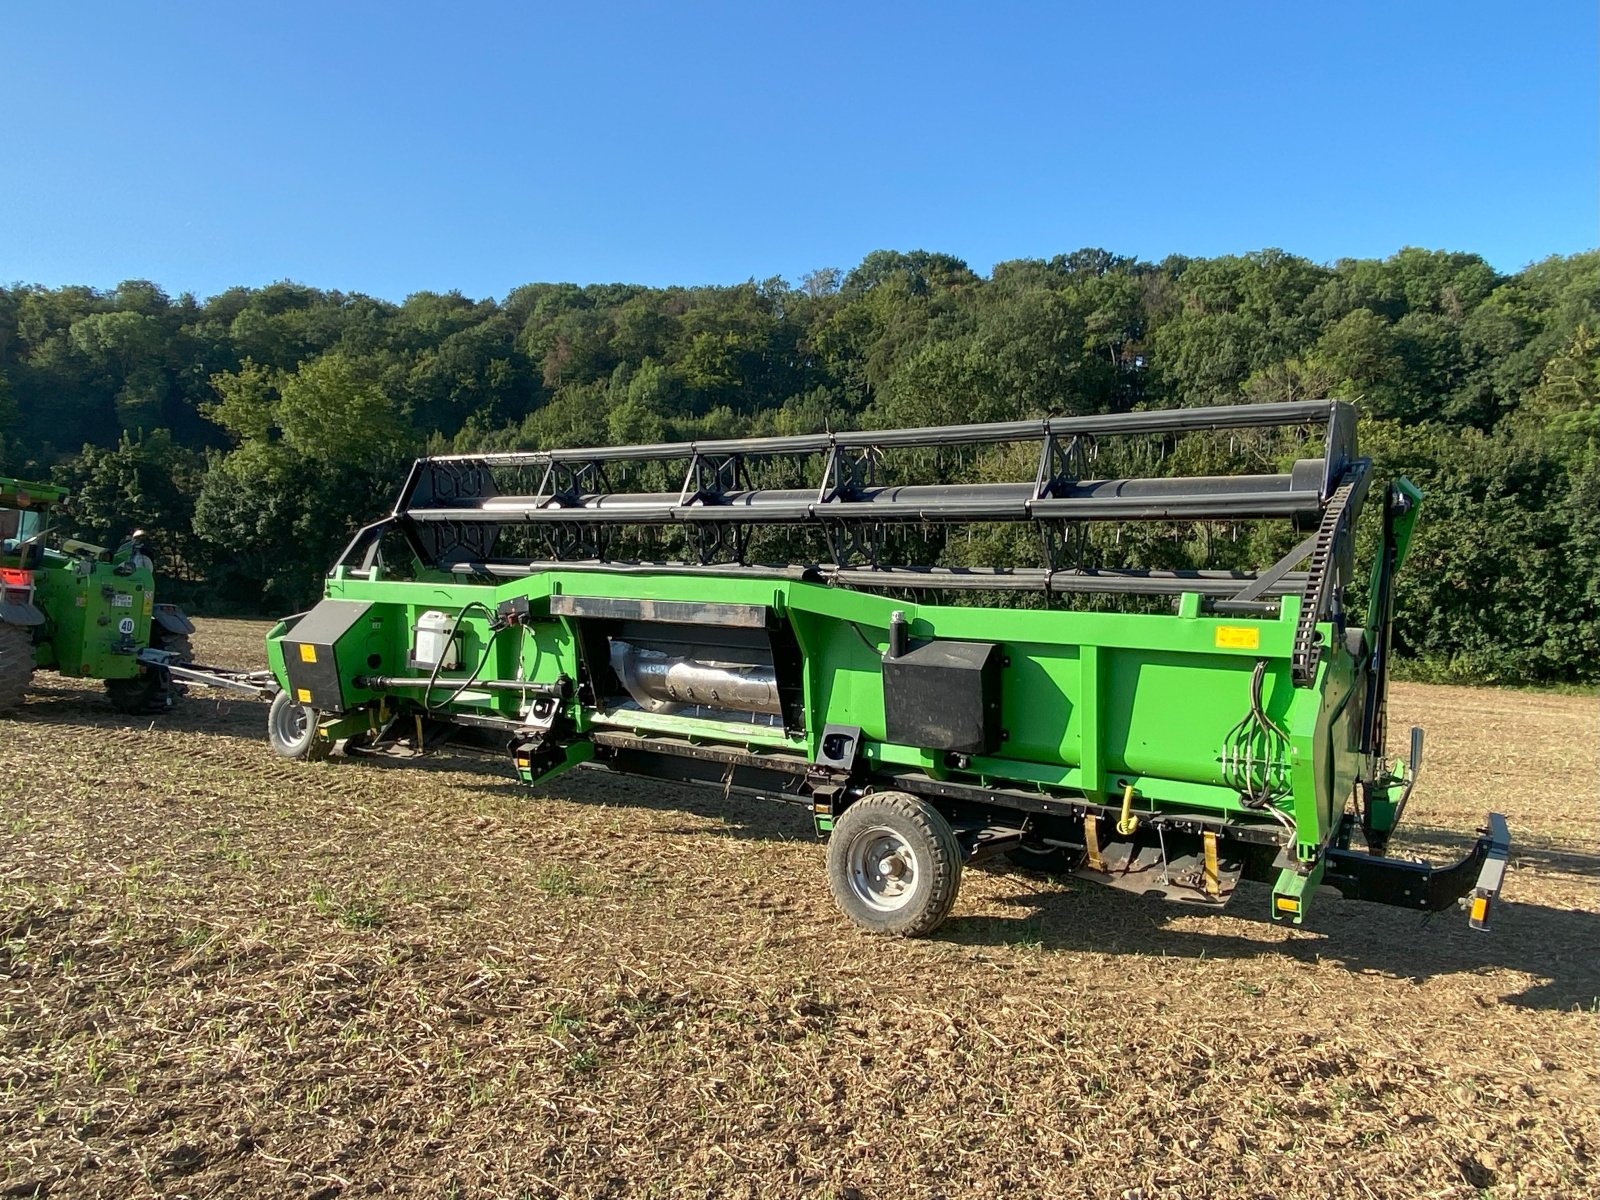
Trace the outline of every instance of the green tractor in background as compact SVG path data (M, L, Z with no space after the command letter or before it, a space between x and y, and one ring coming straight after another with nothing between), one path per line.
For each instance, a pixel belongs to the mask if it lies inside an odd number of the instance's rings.
M138 530L116 551L59 536L51 521L69 495L61 488L0 477L0 715L21 706L36 668L49 668L67 677L104 679L111 704L126 714L160 712L174 704L176 692L167 666L192 661L189 637L195 627L176 606L155 603L153 565Z

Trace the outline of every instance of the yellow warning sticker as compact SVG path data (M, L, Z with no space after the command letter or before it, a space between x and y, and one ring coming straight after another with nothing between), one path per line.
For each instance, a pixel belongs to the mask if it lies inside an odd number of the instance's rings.
M301 661L308 663L316 663L317 659L316 654L316 649L313 645L303 643L299 645L299 652Z
M1218 626L1215 635L1215 645L1220 648L1256 650L1260 645L1260 630L1254 627Z
M303 704L309 704L311 701L311 694L309 689L296 689L296 697L297 701Z

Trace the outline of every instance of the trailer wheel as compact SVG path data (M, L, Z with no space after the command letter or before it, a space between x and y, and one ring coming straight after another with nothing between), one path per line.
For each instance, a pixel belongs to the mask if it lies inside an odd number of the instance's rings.
M829 887L839 907L852 922L870 932L908 937L928 935L943 922L953 905L960 883L963 854L953 829L929 802L906 793L888 792L867 796L851 804L835 824L826 850Z
M294 702L287 691L281 691L273 698L268 715L268 728L269 740L275 753L285 759L314 761L327 755L317 753L319 743L315 711L310 706Z
M30 684L34 668L34 649L31 634L26 627L0 623L0 714L21 706Z

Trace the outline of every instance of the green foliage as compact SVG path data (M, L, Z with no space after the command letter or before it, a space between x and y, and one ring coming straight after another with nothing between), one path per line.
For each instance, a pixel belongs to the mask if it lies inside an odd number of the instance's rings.
M353 529L387 509L407 458L424 450L539 447L985 420L1173 405L1352 398L1368 415L1362 436L1382 472L1410 475L1429 492L1413 561L1401 575L1401 650L1436 674L1511 681L1596 681L1600 665L1600 253L1553 258L1503 277L1476 255L1407 248L1387 259L1318 264L1279 251L1145 263L1098 249L997 264L986 279L955 257L929 252L874 251L852 270L818 269L792 287L779 278L701 289L535 283L496 301L423 291L398 304L286 282L195 300L135 279L104 293L85 288L0 287L0 469L23 476L56 473L76 489L82 535L112 541L138 524L153 532L157 550L207 586L212 603L271 612L302 606ZM1287 549L1266 533L1202 528L1185 538L1154 526L1096 532L1089 558L1234 567ZM1277 470L1286 448L1237 437L1185 445L1184 469L1234 469L1242 457ZM1000 528L937 549L953 562L1023 561L1038 548L1026 533ZM992 453L965 462L969 474L1017 468ZM954 470L952 461L929 460L919 470Z
M123 433L115 447L85 446L79 456L66 462L57 472L60 482L71 490L71 522L78 536L93 543L114 546L126 539L136 528L155 534L152 549L170 565L182 568L205 560L207 548L192 535L195 500L204 474L204 455L176 444L167 430L140 436Z
M1404 475L1423 489L1426 499L1408 562L1398 578L1397 606L1406 618L1396 627L1399 652L1434 664L1434 675L1495 682L1594 680L1600 653L1599 525L1594 504L1585 502L1585 480L1574 478L1548 444L1510 432L1487 436L1478 430L1372 422L1361 431L1381 476Z

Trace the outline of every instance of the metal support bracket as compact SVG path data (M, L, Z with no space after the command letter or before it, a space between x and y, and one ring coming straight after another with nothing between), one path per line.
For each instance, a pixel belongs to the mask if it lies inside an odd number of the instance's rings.
M1106 873L1106 866L1100 843L1098 825L1099 817L1093 813L1089 813L1084 816L1083 822L1084 840L1087 853L1086 862L1088 869L1102 873Z

